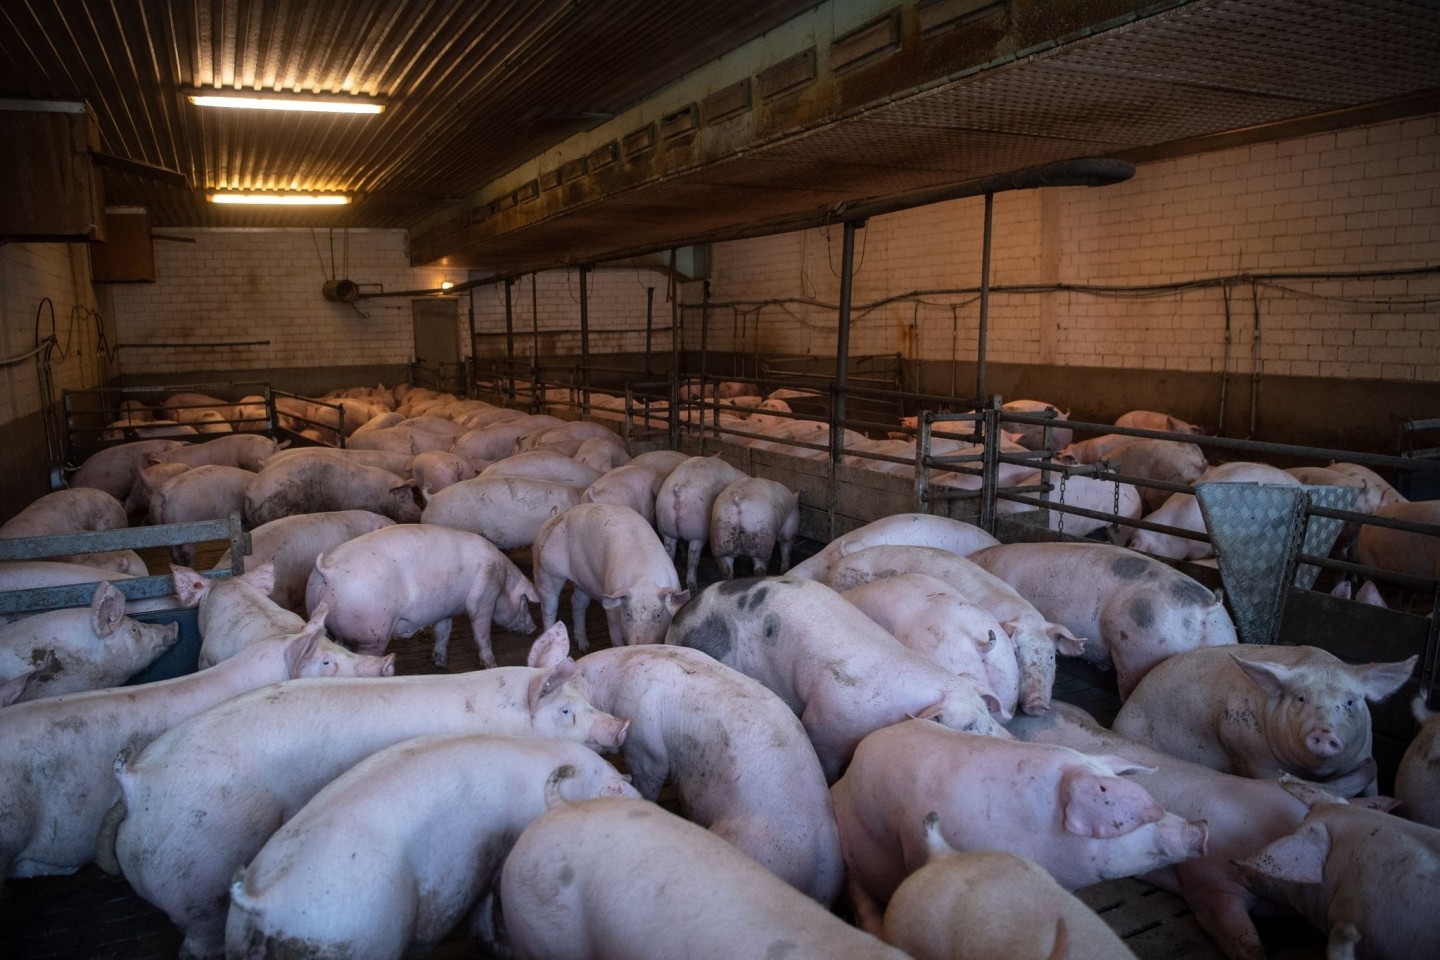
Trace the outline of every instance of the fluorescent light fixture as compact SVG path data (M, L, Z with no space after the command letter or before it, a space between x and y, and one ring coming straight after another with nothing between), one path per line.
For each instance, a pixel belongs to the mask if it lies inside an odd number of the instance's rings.
M440 283L440 288L443 290L450 290L454 285L451 281L445 280Z
M224 192L207 194L207 200L214 203L225 204L286 205L296 206L313 205L342 205L351 203L351 196L343 194L287 193L277 192Z
M203 94L193 94L186 96L190 103L200 106L242 109L361 114L380 114L385 108L385 103L357 98L330 97L284 94L214 92Z

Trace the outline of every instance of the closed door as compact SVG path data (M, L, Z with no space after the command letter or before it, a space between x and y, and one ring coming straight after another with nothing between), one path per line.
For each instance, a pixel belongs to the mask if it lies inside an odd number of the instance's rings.
M460 358L458 342L458 300L446 298L412 299L414 354L416 362L432 373L437 381L444 377L458 365Z

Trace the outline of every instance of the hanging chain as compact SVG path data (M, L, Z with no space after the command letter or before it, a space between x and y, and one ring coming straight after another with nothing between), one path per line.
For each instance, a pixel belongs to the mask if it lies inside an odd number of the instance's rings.
M1059 489L1059 498L1058 502L1059 510L1057 529L1057 533L1063 536L1066 513L1065 512L1065 498L1066 484L1069 476L1068 471L1061 470Z

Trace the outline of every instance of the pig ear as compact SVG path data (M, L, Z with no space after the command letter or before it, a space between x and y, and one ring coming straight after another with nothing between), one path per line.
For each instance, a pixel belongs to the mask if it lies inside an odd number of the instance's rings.
M1388 607L1379 590L1373 581L1366 580L1355 595L1356 601L1363 604L1384 608Z
M1065 830L1075 835L1097 839L1108 839L1126 835L1147 824L1157 822L1164 816L1164 809L1139 785L1113 777L1105 777L1077 767L1064 776L1060 787Z
M320 641L324 636L324 620L329 608L327 603L321 602L316 608L310 619L298 634L291 638L286 646L284 656L288 676L293 679L299 676L302 669L316 654Z
M1352 586L1349 581L1341 580L1336 583L1330 592L1331 597L1347 600L1352 599Z
M533 643L527 656L527 667L549 669L568 659L570 643L567 630L563 622L558 621L543 632Z
M574 675L575 670L574 661L565 660L557 666L534 677L530 683L527 692L527 703L530 714L535 714L546 699L557 694L569 679Z
M189 567L172 564L170 566L175 587L175 592L184 607L194 606L200 603L208 591L211 582Z
M1046 627L1046 633L1054 643L1059 653L1070 656L1080 656L1084 651L1084 641L1076 636L1068 629L1061 624L1049 623Z
M1350 667L1351 671L1363 685L1366 699L1375 702L1383 700L1397 692L1412 676L1418 659L1418 654L1403 661L1388 663L1375 663Z
M103 581L91 600L92 625L97 636L104 638L113 633L123 618L126 600L124 595L108 581Z
M1093 759L1105 765L1114 774L1118 776L1136 773L1154 773L1158 768L1137 763L1122 756L1111 754L1104 755L1091 755Z
M1301 884L1318 884L1323 881L1325 864L1330 848L1330 840L1327 830L1315 823L1307 823L1291 834L1273 842L1258 854L1244 861L1236 861L1237 866L1264 877Z
M601 598L602 607L606 610L613 610L619 608L629 596L628 592L624 591L605 595Z
M16 702L22 697L32 681L43 671L39 668L19 675L7 681L0 685L0 709ZM54 656L52 651L49 656Z
M677 611L689 601L691 595L689 590L680 590L668 589L662 591L662 595L672 613Z
M1402 801L1394 797L1377 796L1373 797L1357 797L1347 801L1349 805L1377 811L1384 813L1389 813L1401 805Z
M1430 719L1433 714L1428 708L1426 704L1426 693L1422 691L1414 697L1411 703L1411 712L1416 722L1423 725Z
M945 699L943 696L941 699L912 715L912 719L930 720L938 717L942 714L945 703Z
M1291 669L1281 664L1247 660L1233 653L1231 657L1244 674L1248 677L1270 698L1277 698L1285 694L1288 684L1294 679Z
M1001 621L1002 628L1007 635L1013 638L1020 626L1020 622L1016 620Z
M1003 705L999 698L989 687L976 684L976 690L989 712L998 716L1004 721L1008 721L1013 718L1013 712L1005 710Z
M267 561L245 571L239 578L262 593L268 595L274 591L276 582L276 571L273 561Z
M1279 782L1283 789L1310 808L1320 805L1337 803L1344 804L1348 802L1345 798L1335 795L1323 785L1286 774L1279 777Z

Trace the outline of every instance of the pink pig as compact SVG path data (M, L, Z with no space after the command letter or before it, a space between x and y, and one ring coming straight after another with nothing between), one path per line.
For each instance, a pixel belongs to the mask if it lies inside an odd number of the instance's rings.
M1051 873L1060 886L1072 890L1104 880L1133 875L1204 854L1207 829L1204 822L1188 822L1164 809L1143 788L1118 776L1137 768L1122 758L1087 755L1062 747L975 736L922 720L910 720L876 731L862 741L845 776L832 788L852 896L863 925L879 924L880 904L885 904L903 879L927 862L926 818L937 812L946 844L961 851L1000 850L1030 859Z
M410 636L427 626L434 626L435 644L432 659L437 667L446 666L452 617L463 613L469 617L483 666L497 666L490 642L491 619L507 629L528 632L535 628L527 604L539 599L529 579L497 548L481 536L430 524L397 524L352 539L318 557L307 588L307 607L313 612L322 601L331 606L326 625L337 638L353 642L361 653L381 654L393 635Z

